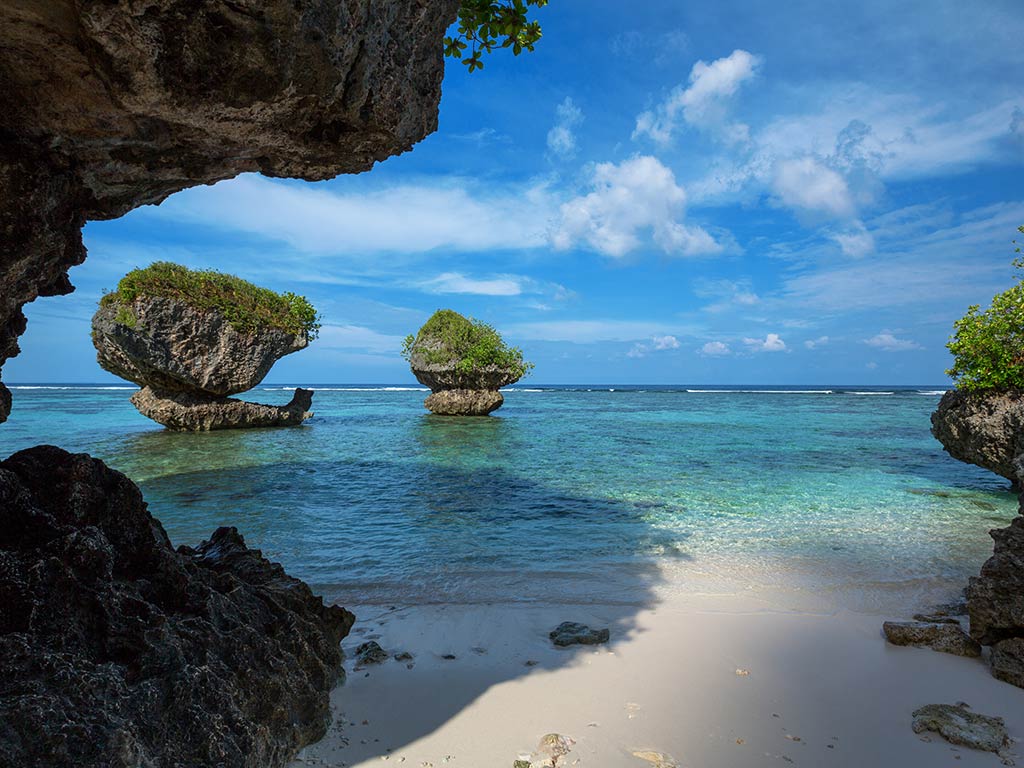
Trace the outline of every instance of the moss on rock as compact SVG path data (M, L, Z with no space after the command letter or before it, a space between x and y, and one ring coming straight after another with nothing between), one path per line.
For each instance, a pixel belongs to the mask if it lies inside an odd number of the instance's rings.
M250 332L274 328L297 334L304 333L310 341L315 339L321 326L318 313L305 297L289 292L279 293L255 285L238 277L213 270L194 270L169 262L156 262L146 268L132 270L121 279L115 291L105 294L100 303L103 307L118 306L118 321L134 328L134 322L125 322L122 317L135 319L129 307L139 297L177 299L197 309L218 310L237 331Z

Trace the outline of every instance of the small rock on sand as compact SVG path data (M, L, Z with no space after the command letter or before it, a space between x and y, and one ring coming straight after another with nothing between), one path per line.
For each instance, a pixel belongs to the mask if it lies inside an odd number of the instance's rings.
M934 650L961 656L977 657L981 655L981 646L964 631L959 624L915 622L890 622L883 622L883 630L887 640L894 645L932 648Z
M358 646L355 651L357 668L362 666L381 663L389 658L388 654L381 647L376 641L370 640Z
M935 731L951 743L975 749L999 753L1009 746L1009 737L1002 718L973 713L966 704L959 703L955 705L941 704L929 704L914 711L912 729L919 734L925 731Z
M595 630L584 624L573 622L563 622L548 634L550 638L556 646L564 647L576 644L593 645L609 642L610 630L606 628Z
M992 673L998 679L1024 689L1024 638L1017 637L998 642L992 647L991 660Z
M679 768L679 764L668 754L652 751L641 750L632 752L633 756L650 763L656 768Z

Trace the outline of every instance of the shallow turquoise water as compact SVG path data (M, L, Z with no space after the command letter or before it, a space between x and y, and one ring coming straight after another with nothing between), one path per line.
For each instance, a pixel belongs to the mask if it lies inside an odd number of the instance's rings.
M674 572L706 572L770 580L782 573L796 574L808 588L859 590L961 584L992 550L986 530L1009 522L1017 506L1003 479L948 458L929 433L929 417L941 393L926 389L816 392L671 390L664 388L529 388L508 392L504 409L487 419L449 419L427 415L421 407L424 391L338 386L317 388L314 417L303 428L194 434L168 433L134 412L127 388L14 388L15 411L0 433L2 454L43 442L91 453L134 478L175 543L197 543L219 525L235 525L254 546L333 598L371 602L539 600L643 600ZM249 398L284 403L289 393L264 387Z

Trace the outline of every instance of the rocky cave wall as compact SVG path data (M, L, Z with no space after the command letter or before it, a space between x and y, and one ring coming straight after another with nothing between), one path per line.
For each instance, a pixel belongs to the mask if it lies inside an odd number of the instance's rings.
M86 259L80 229L87 220L115 218L140 205L158 203L175 191L256 170L269 176L319 180L368 170L374 163L404 151L436 129L443 69L442 37L457 12L459 0L6 0L0 4L0 365L19 353L18 338L26 327L22 306L38 297L72 292L68 269ZM6 420L11 407L11 393L0 382L0 422Z

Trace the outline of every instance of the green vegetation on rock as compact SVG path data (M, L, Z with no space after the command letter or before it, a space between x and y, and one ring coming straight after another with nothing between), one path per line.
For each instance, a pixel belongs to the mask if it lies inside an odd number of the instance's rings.
M409 335L404 339L402 356L409 361L415 353L429 364L442 365L453 363L458 371L468 373L490 366L494 366L512 371L518 379L533 369L533 364L525 361L521 349L507 346L497 331L490 325L464 316L452 310L442 309L434 313L415 335Z
M977 304L969 307L966 315L954 323L955 331L947 346L954 357L954 364L947 372L954 380L958 388L966 391L1024 389L1024 277L1015 286L994 297L991 306L983 312ZM1024 258L1016 258L1012 264L1019 269L1024 270ZM1024 225L1017 230L1024 234ZM1016 252L1022 253L1021 247L1017 247Z
M532 51L542 35L540 24L535 20L528 20L529 7L545 7L549 0L462 0L458 18L457 35L444 38L444 52L446 56L462 60L470 72L484 68L482 57L484 53L491 53L495 47L511 49L517 57L523 50Z
M319 315L306 298L290 292L278 293L255 285L240 278L213 270L194 270L169 262L156 262L146 268L132 270L121 279L115 291L105 294L100 301L101 306L118 306L117 321L134 328L137 320L129 307L139 297L176 299L198 309L208 309L220 311L235 329L244 332L253 332L274 327L294 334L305 333L311 341L315 339L321 326Z

